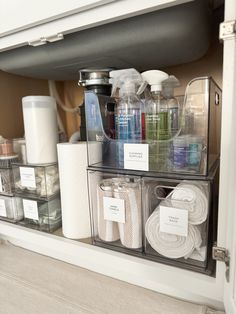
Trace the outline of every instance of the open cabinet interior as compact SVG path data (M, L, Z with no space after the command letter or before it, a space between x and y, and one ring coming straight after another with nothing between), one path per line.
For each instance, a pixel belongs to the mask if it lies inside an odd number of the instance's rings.
M162 70L174 75L180 80L180 86L175 88L175 95L183 95L188 82L197 77L212 76L218 85L222 88L222 76L223 46L219 40L219 25L223 20L224 10L222 1L210 1L211 13L208 23L210 27L210 37L208 41L206 50L202 56L191 62L186 62L173 66L160 67L158 63L151 67L142 68L142 71L153 68ZM2 97L0 101L0 105L2 109L1 122L1 133L7 137L20 137L24 134L23 127L23 121L21 111L21 98L27 95L49 95L48 83L46 79L37 79L37 71L33 72L30 76L13 75L1 70L1 79L2 83L0 87ZM58 91L62 99L68 107L75 107L83 103L83 88L78 86L79 74L78 72L81 67L75 65L75 71L77 79L73 80L57 81ZM74 132L78 130L80 123L80 118L76 119L74 115L63 112L59 112L63 121L69 137ZM9 115L16 120L11 124L7 123ZM5 61L2 55L7 53L7 52L1 53L2 62ZM9 72L16 72L18 69L13 70L9 69ZM14 50L8 52L8 55L15 52ZM169 51L168 54L171 55L174 51ZM109 61L106 66L112 66ZM24 72L19 69L18 72L23 73ZM190 43L187 48L191 49ZM4 69L4 62L1 68ZM47 77L45 70L44 77ZM10 63L12 59L8 57ZM147 63L148 58L144 61ZM155 51L158 55L158 50Z
M90 188L90 195L102 195L90 199L91 213L93 220L91 238L78 240L87 243L94 243L99 246L158 262L214 276L215 272L215 264L211 258L211 247L216 240L217 228L218 179L218 164L209 171L207 178L201 175L197 180L194 176L187 177L176 174L172 177L168 176L134 172L120 171L113 169L89 168L88 173ZM155 208L160 205L160 200L153 198L152 186L160 187L164 195L169 188L177 188L184 181L187 185L192 183L193 189L197 183L206 207L205 217L201 222L191 225L193 232L205 234L204 239L199 249L203 251L203 255L199 257L196 252L188 251L179 256L171 253L166 255L153 249L152 242L145 237L145 225ZM164 70L167 74L177 76L181 85L175 89L175 96L184 95L186 87L193 78L212 77L218 86L222 89L223 46L219 41L219 24L223 21L224 9L222 1L209 1L208 27L204 30L210 34L201 34L205 39L209 37L209 41L197 50L197 42L184 42L184 52L189 49L190 53L186 57L187 62L179 56L176 61L171 62L171 56L175 54L170 44L165 52L165 38L159 41L161 53L167 53L170 66L160 61L155 63L155 55L159 54L156 46L154 51L147 50L152 48L152 43L148 41L146 52L138 59L138 52L133 51L136 55L136 61L139 71L154 69ZM114 177L130 185L138 196L139 201L143 203L146 197L148 205L138 218L140 226L140 239L131 240L117 235L110 245L106 240L107 234L100 228L107 229L105 225L99 227L97 214L99 201L103 197L112 197L103 190L97 191L97 182L107 182ZM35 69L31 72L31 77L19 75L29 73L31 69L22 67L22 69L8 70L19 74L11 74L4 71L0 71L0 95L0 134L5 138L22 138L24 134L24 129L22 109L22 97L32 95L50 95L49 83L47 79L37 78L46 76L47 72L40 69L40 65L35 65ZM68 108L75 108L83 104L85 88L78 86L79 73L77 79L64 79L56 81L57 91L64 105ZM81 120L79 113L66 112L58 105L58 113L65 131L67 141L80 128ZM93 60L86 65L86 61L80 62L74 58L70 65L65 63L65 72L73 70L73 78L82 65L87 68L93 65ZM77 38L86 41L85 35L90 36L87 30L81 33L68 35L68 44ZM99 45L96 55L96 68L101 60L102 69L106 63ZM62 75L63 71L63 63L58 72L49 71L48 79ZM51 228L42 231L49 231L59 236L63 236L60 228ZM108 65L121 68L126 64L118 63L119 59L114 59L114 66L111 58ZM165 197L169 192L165 196L161 195L162 206L170 206L169 199ZM17 48L22 50L19 55L28 54L27 48ZM173 207L181 208L184 204L178 204L178 199ZM132 50L129 46L125 54L132 54ZM52 201L57 202L57 195L55 191ZM99 29L94 31L94 35L100 36ZM220 122L216 128L216 133L220 132ZM40 49L35 52L39 55L44 52ZM34 76L33 72L38 70L40 74ZM174 34L176 42L178 42L178 34ZM47 176L47 168L41 171ZM220 121L220 117L216 115L215 120ZM31 220L30 227L35 228ZM50 213L50 206L45 209ZM30 46L30 52L33 56L32 48ZM155 19L151 14L149 19ZM93 43L96 47L96 37ZM121 50L117 56L122 56ZM117 200L121 198L118 192ZM44 205L43 197L40 202ZM194 32L194 25L190 31ZM150 51L150 64L148 64ZM14 171L19 173L19 168ZM119 222L116 227L118 232ZM98 237L99 231L102 236ZM207 248L204 252L203 246ZM108 28L109 24L103 27ZM128 59L132 61L130 55ZM190 63L188 59L193 59ZM195 24L196 28L200 25Z

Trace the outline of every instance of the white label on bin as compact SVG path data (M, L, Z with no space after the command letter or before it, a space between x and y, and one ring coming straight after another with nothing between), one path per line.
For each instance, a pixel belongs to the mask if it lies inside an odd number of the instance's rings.
M148 171L149 169L149 148L148 144L124 144L124 167L125 169L138 170Z
M166 233L172 234L180 236L185 236L185 238L188 234L188 210L184 209L181 209L170 207L160 205L160 231Z
M0 216L5 217L7 217L7 213L6 209L5 200L1 199L0 200Z
M38 220L39 220L38 212L38 208L37 201L27 200L29 199L23 199L23 205L24 217L29 219Z
M34 168L28 167L20 167L20 172L21 184L23 187L36 188L36 185L35 172Z
M110 221L118 222L121 223L125 223L125 201L122 199L113 198L109 197L103 197L104 215L104 219Z
M3 192L2 180L1 173L0 176L0 192Z

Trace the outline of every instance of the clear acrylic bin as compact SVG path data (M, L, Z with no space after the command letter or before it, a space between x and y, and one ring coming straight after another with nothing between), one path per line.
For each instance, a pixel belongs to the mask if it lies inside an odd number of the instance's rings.
M12 167L12 164L18 162L18 155L14 155L16 156L0 156L0 168L7 168L7 169Z
M13 196L14 188L13 173L11 168L7 169L8 168L0 168L0 195L9 195Z
M97 171L88 171L90 198L90 206L92 221L92 236L94 244L100 246L131 254L134 255L143 253L143 235L142 210L141 187L141 178L137 176L121 175L104 173Z
M1 220L5 220L11 222L17 222L23 219L23 211L20 205L20 199L17 197L6 196L0 195L0 218Z
M140 175L123 171L112 173L88 169L90 206L93 244L106 248L173 266L190 270L214 276L215 263L211 256L213 242L217 240L217 236L218 184L218 164L207 177L191 176L184 179L173 175L174 178Z
M13 141L9 139L3 139L3 142L0 143L0 168L11 168L12 163L18 161L18 154L15 153L13 147Z
M21 164L12 164L15 192L19 195L29 196L34 198L47 199L51 198L59 192L59 180L58 167L57 163L41 165Z
M20 210L22 210L24 214L24 219L20 223L20 224L30 228L39 230L47 232L53 232L61 227L62 222L61 211L61 206L60 197L58 194L56 197L48 201L42 200L37 200L24 197L20 198L19 206Z
M111 122L107 123L108 118L106 109L108 103L116 100L103 96L98 96L91 91L85 91L85 101L88 149L88 164L95 169L137 170L168 174L172 173L207 176L211 168L219 158L220 152L221 110L221 91L212 78L207 77L193 79L186 87L185 95L176 97L179 101L178 122L178 127L174 133L169 130L167 139L161 140L157 140L147 139L147 135L143 133L142 140L138 142L134 140L119 140L114 126ZM170 126L172 114L168 113L168 125ZM106 129L108 123L112 132ZM127 132L130 132L129 128L127 123ZM143 116L140 115L141 120Z
M218 199L218 173L216 168L215 172L204 180L192 179L186 180L159 178L143 178L146 189L143 194L144 212L145 253L146 258L167 264L194 270L212 275L213 271L211 253L213 241L216 241L216 227Z

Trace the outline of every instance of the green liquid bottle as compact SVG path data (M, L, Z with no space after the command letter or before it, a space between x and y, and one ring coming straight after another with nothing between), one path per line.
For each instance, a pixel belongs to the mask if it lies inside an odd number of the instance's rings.
M157 128L157 135L158 159L157 163L158 167L158 170L163 172L168 171L169 158L170 152L170 142L168 141L171 137L170 122L169 112L166 99L164 99L160 91L158 96L154 94L154 99L158 100L160 105L159 106L158 116L159 118Z
M166 100L162 97L162 81L167 79L168 75L164 72L156 70L150 70L142 73L142 77L146 80L151 87L151 93L152 99L146 103L145 118L145 128L146 140L149 145L149 170L165 171L167 162L169 156L169 152L167 149L165 140L168 140L171 136L169 124L169 116L167 104Z
M145 116L145 131L146 141L148 142L149 146L149 169L151 170L155 170L157 169L158 157L158 146L157 142L158 138L158 124L159 120L158 109L158 103L157 105L154 99L150 100L146 107Z

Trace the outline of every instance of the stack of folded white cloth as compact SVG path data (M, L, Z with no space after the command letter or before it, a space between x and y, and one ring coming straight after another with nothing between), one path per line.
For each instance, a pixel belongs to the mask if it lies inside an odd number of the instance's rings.
M114 189L114 197L125 200L125 223L118 223L120 238L121 242L125 247L130 248L140 248L142 245L142 224L141 201L141 195L138 183L130 183L123 187L118 187Z
M208 190L204 188L204 186L199 183L187 181L182 181L167 197L167 199L163 200L157 207L148 219L146 223L145 230L146 238L153 249L160 254L169 258L182 258L180 257L189 258L195 250L200 251L202 243L201 228L202 225L206 220L208 216L209 202L209 194ZM187 236L183 236L161 232L160 229L160 205L176 208L184 209L188 210L188 232Z
M117 241L119 238L119 233L117 223L112 221L106 220L105 221L104 214L104 197L111 197L113 196L112 187L108 185L107 186L102 184L101 184L97 186L97 214L98 234L100 239L104 241L109 242Z
M120 239L123 246L133 249L137 249L142 247L142 222L141 201L141 197L140 186L139 182L129 182L129 179L116 177L116 178L106 179L99 183L97 187L97 213L98 235L100 239L107 242L111 242L116 241ZM124 200L125 208L125 223L106 220L104 217L104 211L103 198L105 197L110 197Z

